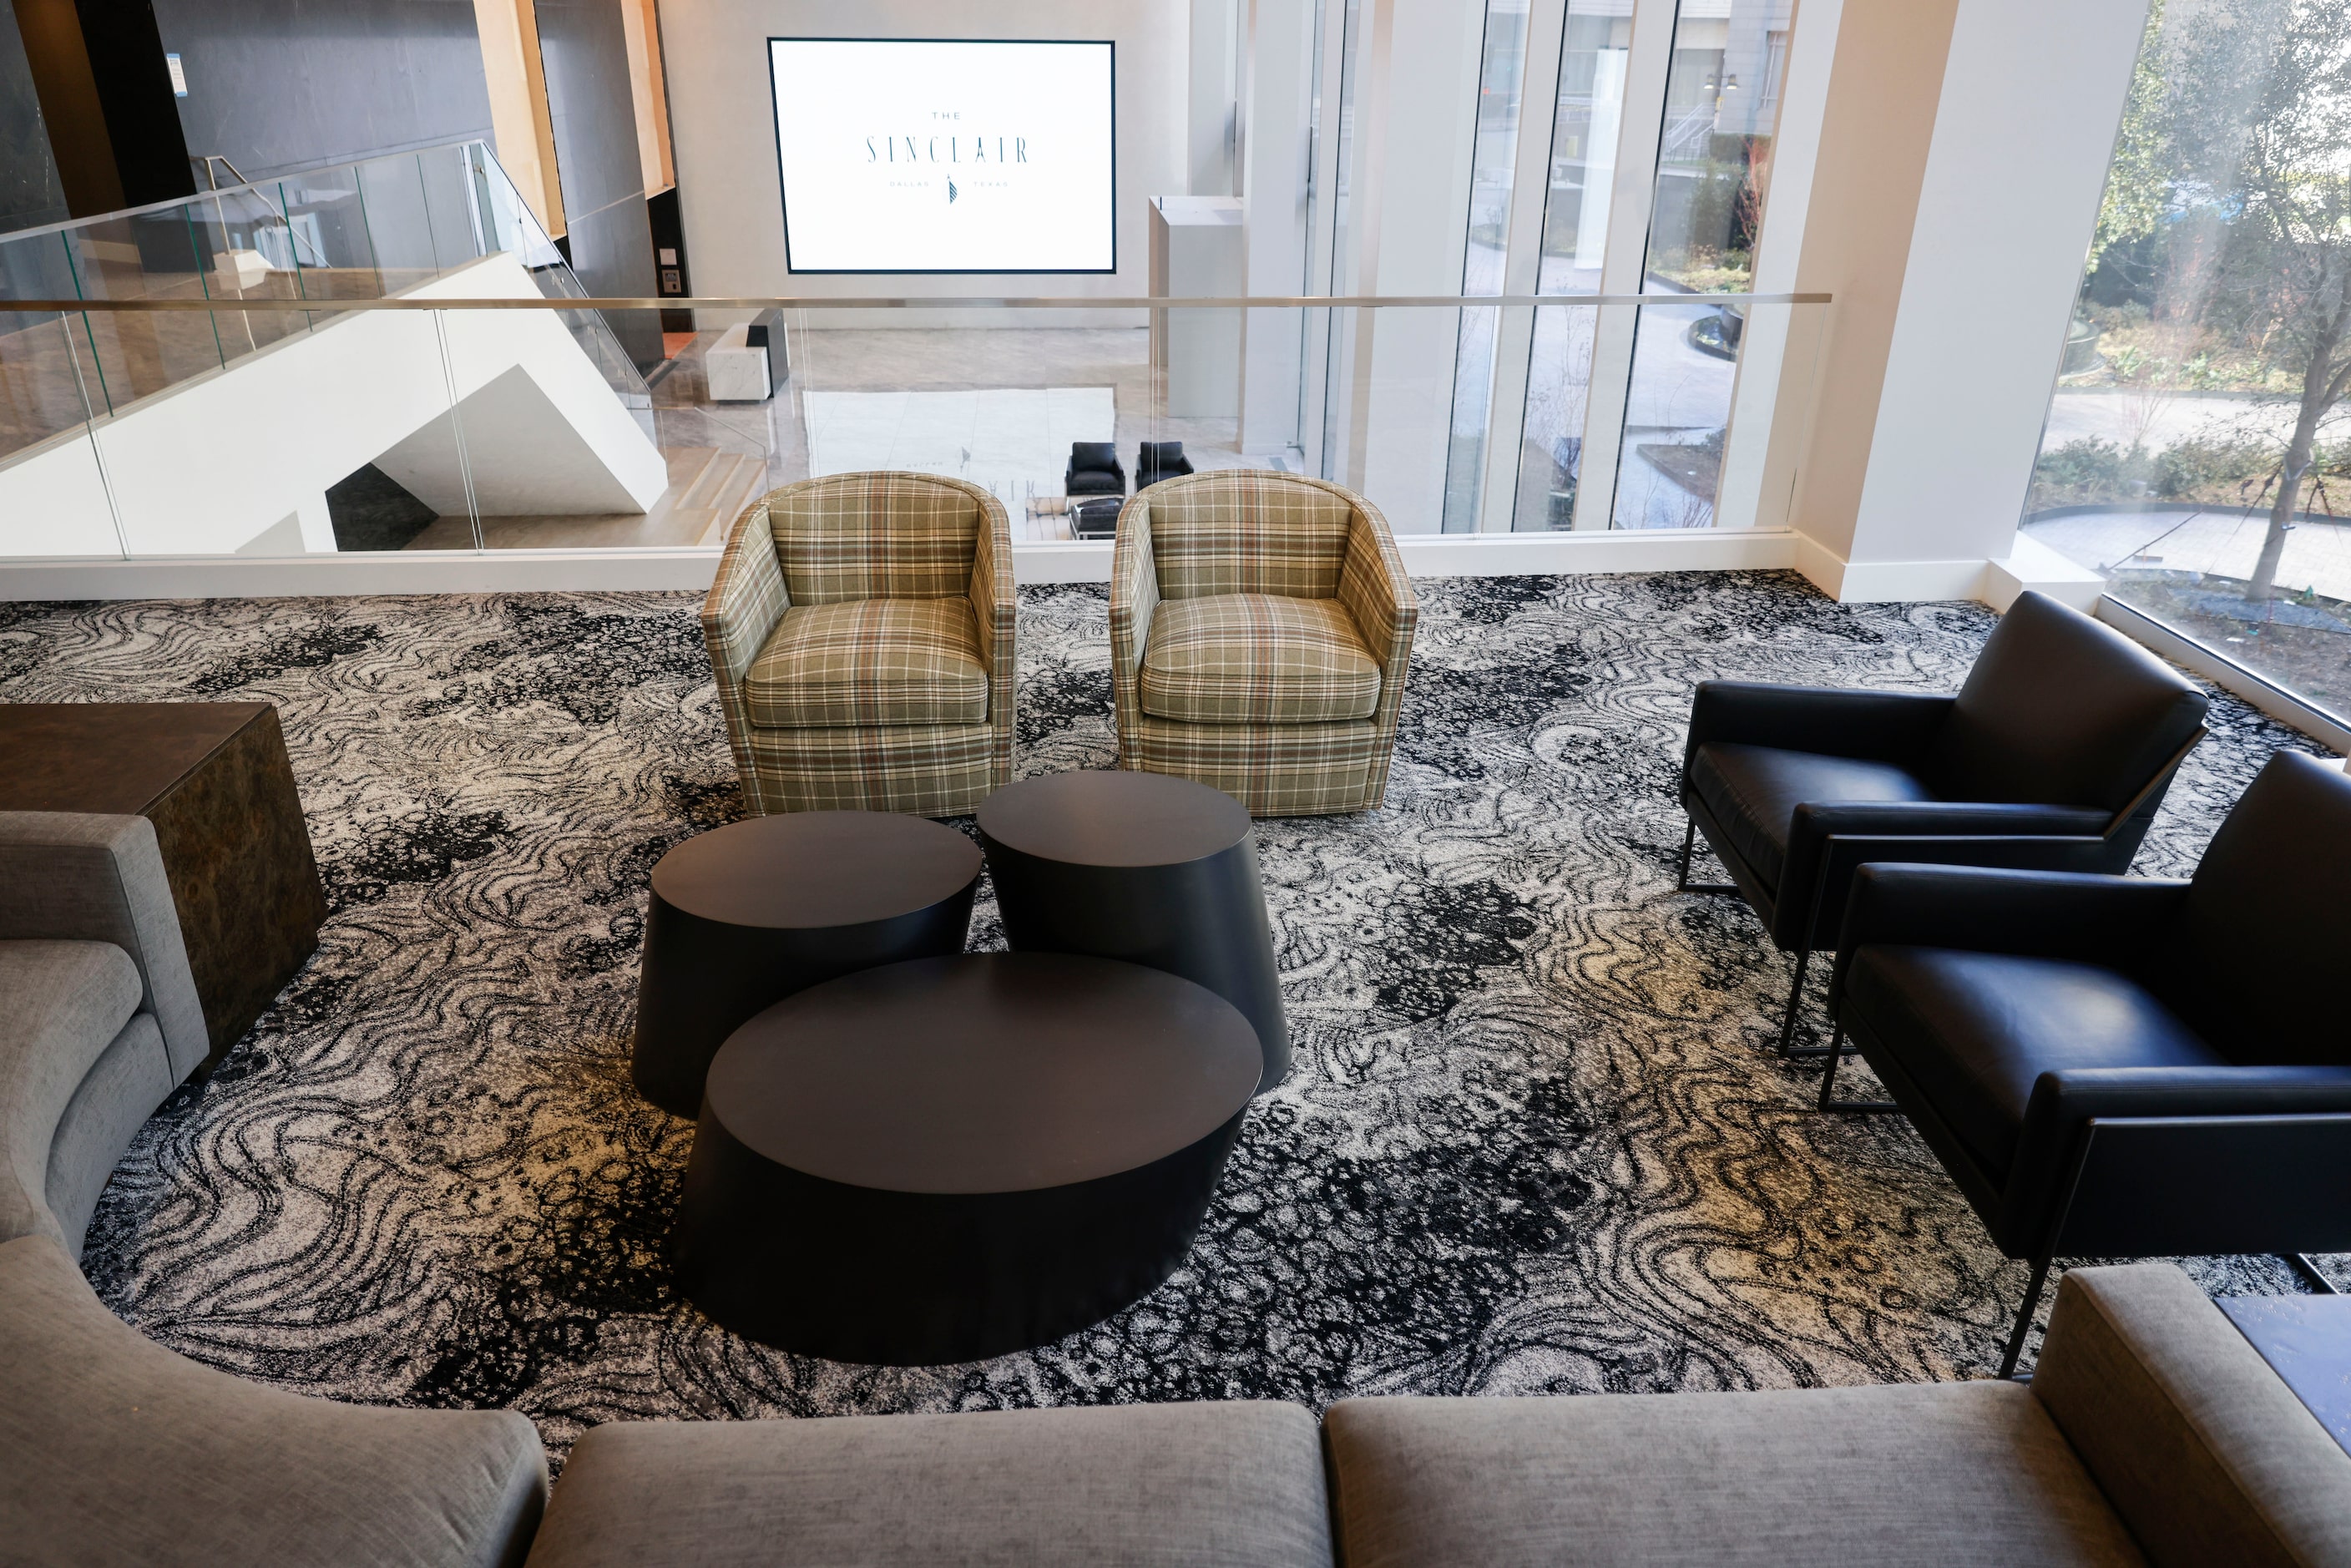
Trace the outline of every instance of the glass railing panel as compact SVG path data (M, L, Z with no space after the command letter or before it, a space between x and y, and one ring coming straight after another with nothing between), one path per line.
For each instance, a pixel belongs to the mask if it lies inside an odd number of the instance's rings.
M183 207L190 235L202 267L198 276L205 298L223 303L260 298L298 299L306 297L304 263L324 260L310 224L293 225L278 203L276 187L246 187L209 193ZM308 328L308 319L301 314L231 310L214 313L209 323L224 364Z
M60 232L78 297L93 299L165 299L201 302L210 298L205 273L212 264L184 204L151 212L121 215L78 225ZM96 362L95 386L106 411L118 411L184 381L219 370L226 360L216 324L208 311L152 314L93 313L87 332Z
M435 230L434 214L440 208L446 225L446 201L428 187L424 155L404 154L355 164L351 169L377 274L377 287L381 296L398 296L437 278L444 269L442 242ZM463 230L469 235L473 227L468 221Z
M61 316L56 311L6 310L7 300L74 299L78 292L64 235L53 231L0 239L0 459L87 426L92 407L105 407L102 391L86 384L68 334L88 331L88 324L80 315Z
M93 434L127 551L137 557L312 557L359 551L475 548L469 487L438 311L346 309L328 326L287 336L270 350L231 364L234 396L181 395L151 399L96 421ZM279 322L303 320L307 312L224 301L212 313L227 325L249 315L260 337Z
M92 358L87 341L76 341L84 323L79 314L0 310L0 558L104 558L123 554L114 510L91 432L92 404L86 392ZM26 280L22 269L14 272L15 282Z

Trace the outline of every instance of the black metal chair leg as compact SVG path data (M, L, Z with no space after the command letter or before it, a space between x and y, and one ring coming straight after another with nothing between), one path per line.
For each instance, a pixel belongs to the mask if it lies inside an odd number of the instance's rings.
M2025 1298L2009 1339L1998 1375L2004 1380L2012 1377L2046 1281L2052 1260L2046 1252L2034 1260Z
M1741 891L1735 883L1692 883L1688 879L1693 858L1696 831L1695 819L1687 819L1685 844L1681 852L1676 892L1721 894L1738 894Z
M1843 1046L1843 1029L1840 1023L1835 1029L1830 1046L1821 1050L1827 1059L1817 1108L1823 1112L1875 1113L1897 1113L1902 1108L1892 1101L1838 1101L1833 1098L1834 1082L1841 1059L1847 1053Z
M1809 946L1797 951L1793 980L1780 1037L1778 1049L1782 1056L1791 1055L1796 1025L1800 1015L1810 954Z

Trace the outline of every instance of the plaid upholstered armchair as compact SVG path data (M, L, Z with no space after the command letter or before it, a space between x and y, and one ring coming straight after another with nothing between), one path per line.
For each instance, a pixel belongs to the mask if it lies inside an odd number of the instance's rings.
M1165 480L1131 498L1120 515L1109 622L1121 767L1190 777L1234 795L1256 816L1328 814L1377 808L1384 797L1418 607L1384 518L1368 502L1334 484L1276 472L1226 469Z
M702 612L703 629L747 802L756 814L813 810L873 810L940 816L966 813L1010 777L1014 697L1014 600L1008 514L988 492L963 481L909 473L865 473L820 477L779 487L748 508L735 525Z

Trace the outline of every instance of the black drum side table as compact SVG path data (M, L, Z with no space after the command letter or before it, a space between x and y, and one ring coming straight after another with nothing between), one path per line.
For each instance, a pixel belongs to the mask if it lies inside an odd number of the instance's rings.
M705 1071L726 1037L751 1016L789 994L854 971L911 958L960 953L965 946L982 855L967 836L934 821L888 812L828 811L770 816L730 824L681 843L663 858L652 873L632 1063L638 1091L670 1113L691 1119L701 1108Z
M920 1365L971 1361L1046 1343L1099 1322L1149 1292L1181 1264L1207 1208L1260 1071L1259 1046L1249 1023L1224 999L1185 979L1135 965L1064 955L990 953L911 961L857 973L803 991L763 1011L730 1037L712 1064L673 1244L680 1291L726 1329L792 1352L868 1364Z
M1230 796L1191 779L1139 771L1087 770L1050 774L1012 783L984 800L977 816L1009 946L1016 951L1077 953L1141 964L1189 978L1229 1000L1255 1027L1264 1057L1260 1092L1285 1076L1290 1057L1268 914L1247 810Z

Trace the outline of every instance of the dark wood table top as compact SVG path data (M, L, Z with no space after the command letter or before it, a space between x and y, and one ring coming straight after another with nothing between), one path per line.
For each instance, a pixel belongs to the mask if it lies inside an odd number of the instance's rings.
M727 925L785 929L811 929L865 924L926 909L972 883L982 865L981 850L966 835L935 821L902 814L856 811L819 811L776 815L733 823L690 839L666 853L652 873L653 887L667 905L699 917Z
M1215 855L1248 839L1251 823L1247 810L1230 795L1196 781L1157 773L1123 770L1080 770L1049 774L1019 781L994 792L977 808L977 823L987 838L1018 852L1052 862L1107 867L1141 867L1180 864Z
M149 807L248 724L270 710L265 702L0 704L0 810L135 814Z
M2281 1297L2253 1296L2220 1299L2218 1304L2339 1444L2351 1452L2351 1294L2315 1294Z
M1204 1139L1248 1105L1263 1069L1260 1043L1249 1022L1226 1000L1189 980L1136 965L1069 955L992 953L908 961L861 972L801 991L751 1019L720 1049L707 1077L708 1109L737 1141L776 1164L836 1182L879 1190L941 1194L1012 1193L1093 1180L1155 1162Z

